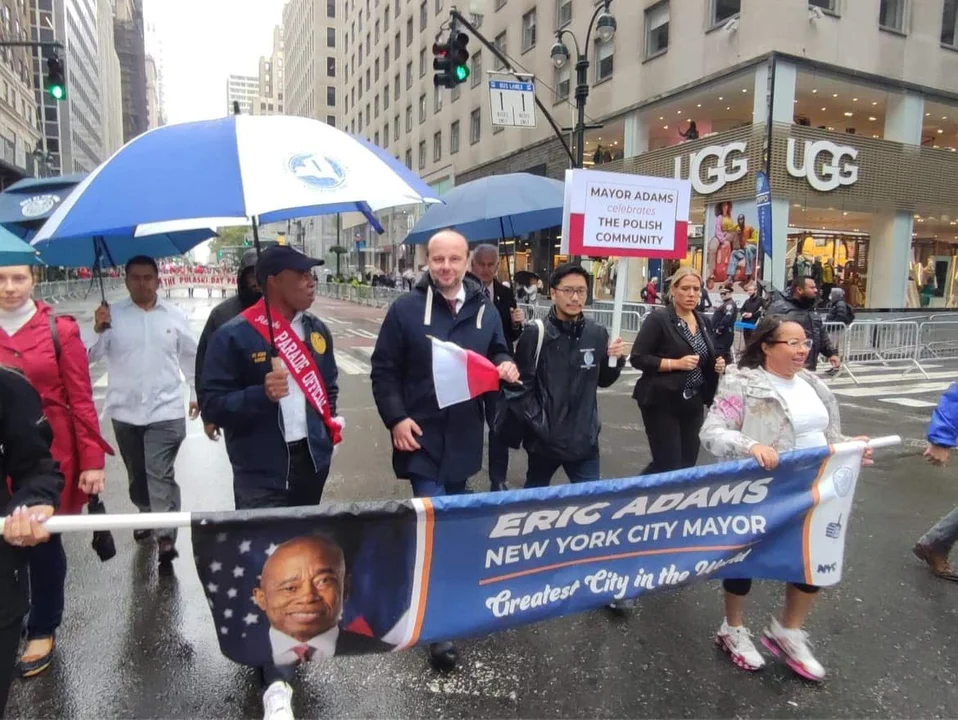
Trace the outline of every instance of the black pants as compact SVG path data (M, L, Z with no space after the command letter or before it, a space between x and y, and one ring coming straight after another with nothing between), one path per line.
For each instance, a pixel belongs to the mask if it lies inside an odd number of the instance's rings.
M18 658L19 643L22 625L22 621L18 620L0 628L0 718L4 717L4 711L10 686L13 680Z
M27 549L29 567L31 607L27 627L27 639L34 639L52 636L61 624L64 607L64 593L67 570L67 561L60 534L53 534L49 541Z
M752 584L752 579L727 579L723 580L723 589L730 594L738 596L745 596L749 594ZM820 588L816 586L808 585L801 583L787 583L797 588L800 591L807 594L814 594L818 592Z
M234 500L236 509L250 509L306 506L319 504L329 472L329 465L322 467L317 471L314 467L307 443L303 440L288 445L289 457L289 468L287 488L266 488L246 487L234 485ZM273 663L269 663L258 669L264 688L277 681L291 682L295 673L295 665L284 665L278 666Z
M685 399L679 394L672 403L661 405L642 407L640 409L652 456L652 462L644 469L642 474L651 474L672 471L695 466L700 449L699 432L704 421L704 401L699 393L689 399Z

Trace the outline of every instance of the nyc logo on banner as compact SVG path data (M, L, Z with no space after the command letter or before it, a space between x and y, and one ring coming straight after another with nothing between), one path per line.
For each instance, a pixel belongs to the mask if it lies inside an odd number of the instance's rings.
M831 585L841 580L846 529L861 463L860 444L783 454L779 467L771 474L750 460L702 467L662 475L502 493L335 506L194 515L193 536L195 559L223 653L236 662L257 666L269 661L288 664L341 655L381 652L499 630L598 607L658 589L711 578L739 577Z

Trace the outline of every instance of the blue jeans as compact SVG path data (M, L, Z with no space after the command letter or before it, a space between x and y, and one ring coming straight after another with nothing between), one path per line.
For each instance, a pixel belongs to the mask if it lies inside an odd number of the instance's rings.
M498 393L489 393L484 398L486 420L489 429L488 438L488 471L491 491L505 490L506 486L506 477L508 469L509 453L509 447L492 430L495 416Z
M564 461L551 457L528 452L528 466L525 489L543 487L550 485L552 477L559 468L563 468L572 483L592 481L600 479L600 461L598 451L594 456L580 460L572 461Z
M31 607L27 624L27 633L28 639L48 637L53 635L61 623L64 606L64 589L67 570L67 561L60 534L52 534L50 540L28 549Z
M737 249L732 252L728 263L727 272L730 281L733 279L736 268L739 262L743 259L745 260L745 272L747 277L751 276L757 250L754 245L747 245L743 248Z
M958 540L958 506L942 518L920 538L919 542L947 555Z
M459 482L451 482L444 484L440 481L435 479L420 475L411 475L410 480L412 487L413 493L415 497L433 497L447 495L460 495L467 493L466 486L467 478Z

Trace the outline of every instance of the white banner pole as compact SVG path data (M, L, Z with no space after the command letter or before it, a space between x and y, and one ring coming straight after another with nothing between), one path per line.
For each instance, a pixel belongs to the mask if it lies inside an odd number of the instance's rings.
M83 515L55 515L44 524L51 533L133 530L148 530L187 527L191 526L192 512L171 512L166 513L103 514ZM4 519L0 519L0 534L3 529Z
M625 298L627 290L628 276L628 259L620 257L617 261L616 266L616 280L612 324L610 342L621 336L622 315ZM616 367L619 359L609 356L608 361L609 367Z

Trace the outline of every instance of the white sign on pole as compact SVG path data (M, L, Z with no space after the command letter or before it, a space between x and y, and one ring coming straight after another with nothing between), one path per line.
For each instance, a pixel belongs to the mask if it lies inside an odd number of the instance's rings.
M493 126L518 127L536 128L534 83L530 81L506 80L489 80L490 102Z

